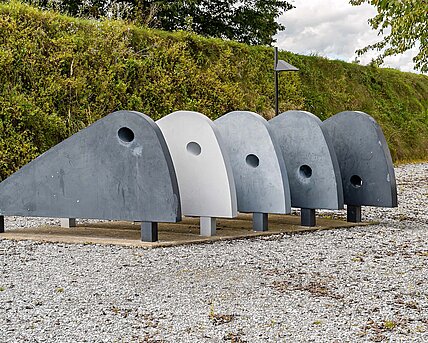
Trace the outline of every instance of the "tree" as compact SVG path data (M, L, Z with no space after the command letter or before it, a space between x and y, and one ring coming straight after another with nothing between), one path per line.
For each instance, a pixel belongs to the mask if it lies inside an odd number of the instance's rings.
M192 31L202 35L234 40L249 44L271 45L274 41L272 37L279 31L283 30L286 28L275 21L280 15L293 7L286 1L262 0L239 1L233 0L203 0L185 1L181 0L162 8L159 14L158 19L161 27L168 30L186 29L186 25L189 25L189 18Z
M254 45L271 45L274 41L273 37L277 32L286 29L283 25L276 22L277 17L293 7L288 1L278 0L251 0L247 1L231 0L180 0L176 1L144 0L126 0L122 1L112 0L26 0L26 2L47 9L54 9L73 16L80 16L96 18L105 17L111 17L128 20L144 25L169 31L180 30L189 30L201 35L233 40Z
M369 23L373 29L378 30L379 35L385 34L382 40L356 51L359 56L370 50L378 50L380 53L376 60L380 65L386 57L402 53L414 47L419 47L419 51L413 58L416 68L424 72L428 72L428 0L349 0L352 5L360 5L364 3L368 3L374 6L377 10L377 15L373 18L369 19Z

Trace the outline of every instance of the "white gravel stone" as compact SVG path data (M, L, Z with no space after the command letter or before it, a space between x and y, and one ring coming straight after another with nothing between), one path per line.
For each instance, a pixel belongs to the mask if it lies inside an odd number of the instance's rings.
M379 220L379 225L288 235L282 235L246 240L148 250L113 246L53 244L0 240L0 342L282 342L428 342L428 163L396 167L399 190L399 207L395 209L363 208L364 219ZM17 218L7 217L6 227L32 227L42 223L59 224L53 219ZM322 212L323 215L343 216L344 212Z

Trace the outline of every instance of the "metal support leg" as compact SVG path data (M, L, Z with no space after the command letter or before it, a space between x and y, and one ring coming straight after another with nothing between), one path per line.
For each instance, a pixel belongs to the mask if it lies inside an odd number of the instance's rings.
M0 216L0 233L4 233L5 231L4 216Z
M61 218L61 227L65 228L69 228L76 227L76 219L74 218Z
M260 213L254 212L253 215L253 230L256 231L268 231L268 214L266 213Z
M216 218L214 217L200 217L200 235L203 236L208 237L216 235Z
M355 222L353 223L361 222L361 206L359 206L347 205L347 221L350 222Z
M316 222L315 209L311 209L301 208L301 226L311 227L316 226Z
M154 242L158 241L158 223L156 222L141 222L141 241L148 242Z

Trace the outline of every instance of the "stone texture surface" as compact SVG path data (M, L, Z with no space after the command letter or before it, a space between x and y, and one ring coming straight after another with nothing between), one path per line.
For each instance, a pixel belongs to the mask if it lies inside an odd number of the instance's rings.
M311 113L304 111L287 111L269 120L274 135L281 149L287 170L291 195L291 206L296 207L314 209L343 209L343 191L340 171L335 152L328 135L323 129L321 120Z
M344 198L344 204L358 206L365 205L374 206L393 207L397 205L397 191L393 165L389 149L381 128L377 122L370 116L363 112L353 111L346 111L337 114L329 118L322 123L323 129L328 133L335 151L339 165L342 179Z
M264 118L254 112L244 111L236 111L225 114L213 122L220 132L229 155L234 177L237 195L238 211L243 212L277 213L281 214L290 213L291 209L290 187L288 181L287 171L279 144L272 137L270 125Z
M176 177L170 154L161 132L153 120L142 113L131 111L118 111L110 114L58 144L23 167L0 184L0 214L7 215L34 216L69 218L81 218L173 222L181 220L180 199Z
M237 216L237 202L235 184L228 154L220 134L212 121L201 113L189 111L176 111L160 119L156 122L162 132L172 157L180 191L181 205L183 215L209 217L224 217L228 218Z
M381 220L381 225L297 234L211 244L147 250L108 246L49 244L0 240L0 341L7 342L280 342L426 342L428 338L428 213L428 163L397 167L396 174L399 192L399 207L390 209L364 208L362 217ZM40 219L6 217L7 225L23 226L40 225ZM344 212L325 212L323 216L343 216Z

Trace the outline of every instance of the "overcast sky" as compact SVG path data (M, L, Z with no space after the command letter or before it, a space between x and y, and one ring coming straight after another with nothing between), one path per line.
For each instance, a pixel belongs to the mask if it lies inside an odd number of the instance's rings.
M277 45L280 49L306 55L315 54L332 59L338 59L350 62L357 56L354 51L378 40L377 32L371 29L366 21L377 13L371 5L354 6L350 5L348 0L291 0L295 7L279 18L279 22L286 26L286 30L276 35ZM404 71L413 71L412 55L416 51L410 51L402 55L388 58L384 66L395 68ZM358 58L362 64L368 64L377 53L371 51Z

